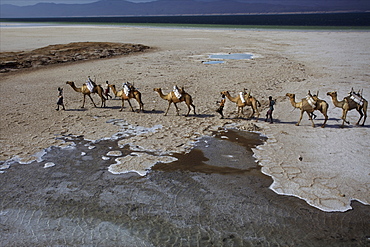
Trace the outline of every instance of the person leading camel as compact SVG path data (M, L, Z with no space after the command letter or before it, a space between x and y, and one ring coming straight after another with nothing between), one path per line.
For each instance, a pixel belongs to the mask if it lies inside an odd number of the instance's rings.
M275 100L272 99L272 96L269 96L269 110L267 112L265 122L269 121L267 120L270 119L270 123L274 123L273 122L272 114L274 110Z
M224 117L223 112L223 110L226 100L226 96L224 94L220 94L222 95L221 97L221 101L216 102L219 103L219 108L215 111L221 115L221 119L225 118Z
M107 80L104 88L104 95L105 95L107 100L110 98L108 97L112 98L113 97L109 94L110 90L109 84Z
M57 109L55 110L59 111L59 106L62 106L62 110L65 110L65 108L63 100L63 88L58 87L58 94Z

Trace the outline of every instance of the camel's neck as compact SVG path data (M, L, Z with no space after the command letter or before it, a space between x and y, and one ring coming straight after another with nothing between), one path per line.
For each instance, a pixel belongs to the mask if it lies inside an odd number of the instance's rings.
M112 93L113 92L116 97L117 95L117 91L115 87L111 85L108 86L112 89Z
M290 101L293 107L298 108L300 107L300 103L295 102L295 98L294 97L290 97Z
M340 108L344 105L344 101L338 101L337 97L335 96L331 96L333 103L335 106Z
M167 97L165 96L168 96L163 94L161 89L160 89L157 91L161 98L163 99L167 99Z
M81 88L77 88L73 82L72 84L69 85L73 88L73 90L77 92L81 92L82 91Z
M226 93L225 96L231 101L236 103L237 102L239 97L233 97L228 93Z

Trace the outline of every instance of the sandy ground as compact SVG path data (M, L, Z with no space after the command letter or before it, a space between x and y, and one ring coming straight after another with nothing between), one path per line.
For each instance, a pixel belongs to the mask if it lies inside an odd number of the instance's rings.
M131 146L140 149L151 150L159 154L178 153L191 150L193 140L225 126L237 126L241 129L255 130L256 126L270 139L254 151L263 172L274 179L271 189L280 194L294 195L303 199L313 206L325 211L345 211L351 208L351 200L357 200L365 204L370 204L369 188L370 184L370 155L369 123L362 127L355 126L359 116L354 110L347 115L351 125L339 129L341 109L335 108L326 93L337 90L340 101L352 88L363 91L364 97L368 99L370 94L369 72L370 50L370 32L344 31L224 30L120 27L43 27L19 28L1 28L1 51L17 51L37 48L53 44L88 41L115 42L142 44L152 47L151 51L140 54L51 67L14 73L0 74L1 108L1 160L20 159L25 162L37 159L33 155L53 145L63 144L54 137L67 134L82 135L87 139L94 140L111 137L121 128L108 120L123 119L132 125L148 128L160 126L155 132L141 133L131 139ZM69 80L75 81L77 86L81 86L89 75L101 83L108 81L119 86L125 81L133 82L143 95L146 113L132 113L127 106L123 112L119 112L121 101L108 99L106 108L94 108L88 100L85 109L81 109L82 95L73 91L65 82ZM300 114L298 110L294 110L285 94L289 92L296 94L297 100L305 97L308 90L319 91L319 97L329 102L329 119L326 128L313 128L305 115L300 126L295 126ZM236 106L228 100L224 111L227 118L220 119L216 112L216 101L220 99L220 91L228 90L235 95L245 87L262 103L259 121L235 118ZM168 104L154 92L152 88L159 87L167 94L175 84L182 86L193 97L197 115L176 116L174 108L170 109L168 116L162 116ZM224 64L206 65L201 63L208 60L208 55L215 53L252 53L256 57L251 60L227 60ZM269 124L263 121L270 94L278 100L274 114L277 123ZM67 111L55 111L58 92L57 87L63 87ZM318 118L314 121L319 126L323 120L322 115L317 111ZM186 105L181 106L181 114L186 114ZM95 94L94 101L99 104L99 99Z

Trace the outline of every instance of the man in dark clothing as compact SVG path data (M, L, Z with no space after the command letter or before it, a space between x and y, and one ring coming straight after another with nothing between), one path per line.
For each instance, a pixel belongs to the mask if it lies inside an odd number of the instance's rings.
M225 96L226 95L222 94L222 97L220 102L216 102L219 103L219 108L215 111L221 115L221 119L225 118L224 117L223 112L223 110L226 100Z
M63 88L58 87L58 94L57 109L56 108L57 112L59 110L59 106L62 106L62 110L65 110L65 108L63 100Z
M269 110L267 112L265 122L269 121L267 120L270 119L270 123L273 123L272 113L273 113L275 102L276 101L272 99L272 96L269 96Z

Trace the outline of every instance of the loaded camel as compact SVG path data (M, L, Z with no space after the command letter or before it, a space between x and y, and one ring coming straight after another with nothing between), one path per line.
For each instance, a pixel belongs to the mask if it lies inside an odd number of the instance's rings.
M291 103L294 108L298 108L301 110L300 117L299 121L296 124L298 127L303 117L303 113L306 112L308 116L312 123L312 127L315 127L315 125L312 118L313 114L314 111L317 110L321 112L324 116L325 118L324 122L321 127L324 128L328 119L327 111L329 106L327 102L318 98L317 96L309 96L313 98L316 103L312 104L307 98L303 98L300 102L295 102L295 94L289 93L287 93L286 96L289 97Z
M360 117L356 125L359 125L362 118L364 115L364 119L362 125L360 126L364 126L365 121L367 117L367 109L368 103L365 99L361 97L362 99L362 105L361 103L357 103L349 96L345 97L342 101L338 101L337 97L337 93L338 92L334 91L332 92L328 92L326 95L331 96L334 106L341 108L343 110L341 119L343 120L341 127L343 127L345 122L349 125L349 121L346 121L346 118L348 111L355 109L359 112L360 116Z
M196 115L195 108L191 95L190 95L184 91L184 89L181 90L181 94L182 94L180 98L177 98L174 92L172 91L169 93L165 95L162 93L162 89L160 88L154 88L153 91L156 91L162 99L167 100L169 104L168 105L167 109L164 115L166 116L171 105L173 102L176 109L177 115L179 115L179 110L177 106L177 103L185 101L186 104L188 108L188 111L186 115L184 116L188 116L191 110L190 106L192 106L193 107L194 115Z
M72 81L67 81L66 84L70 85L74 91L78 92L83 94L83 103L81 107L82 108L84 108L85 101L86 95L90 98L95 108L96 107L97 107L93 100L90 93L97 93L101 99L101 107L105 107L106 106L105 102L106 100L103 94L103 88L99 85L95 85L93 91L93 92L90 91L86 85L87 84L84 84L79 88L76 87L74 82Z
M116 97L120 97L122 101L122 105L120 111L122 111L124 107L124 101L127 100L130 106L132 111L134 112L134 110L131 104L130 99L135 98L139 105L139 109L138 112L142 111L143 113L144 111L144 105L141 99L141 94L134 86L130 84L129 87L130 90L129 91L127 95L125 94L123 89L118 91L116 89L115 85L111 84L109 84L109 86Z
M228 99L236 104L238 108L238 117L241 117L239 116L244 115L243 110L244 107L247 106L251 106L252 108L252 114L248 117L251 118L256 114L256 121L258 121L258 118L260 114L258 110L258 107L262 106L261 105L259 101L253 97L248 95L246 98L244 96L244 102L241 98L241 97L240 93L238 96L234 97L232 97L228 91L224 91L220 93L224 95L228 98Z

